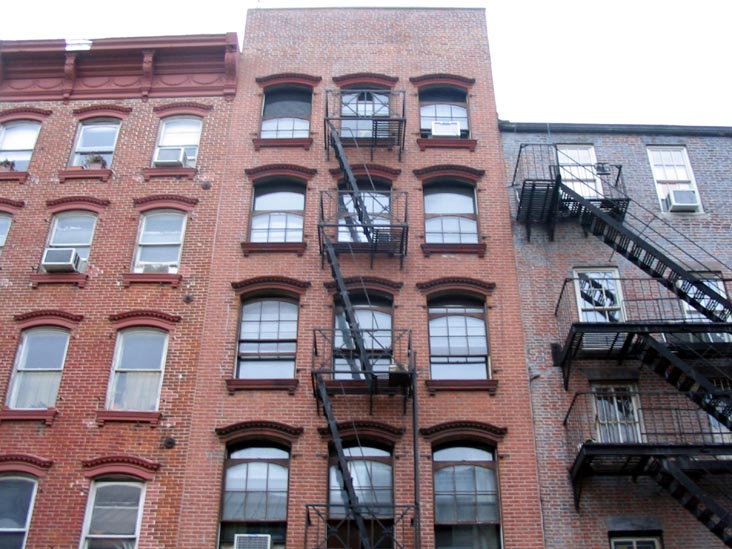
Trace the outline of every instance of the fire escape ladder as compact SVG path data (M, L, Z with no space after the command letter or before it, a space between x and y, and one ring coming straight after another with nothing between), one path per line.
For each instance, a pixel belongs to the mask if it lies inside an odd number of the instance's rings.
M650 460L646 470L649 475L676 500L686 509L690 512L728 547L732 547L732 516L728 510L722 506L682 471L673 460L667 457L659 457Z
M363 549L371 549L370 538L356 493L348 466L342 442L324 378L322 374L318 373L316 377L317 388L323 411L326 417L331 434L338 464L347 498L346 504L349 514L353 517L358 529L361 547Z
M712 382L687 362L669 350L666 346L649 335L644 335L645 345L640 357L641 361L680 391L684 392L693 402L727 428L732 430L732 398L728 393L716 388Z

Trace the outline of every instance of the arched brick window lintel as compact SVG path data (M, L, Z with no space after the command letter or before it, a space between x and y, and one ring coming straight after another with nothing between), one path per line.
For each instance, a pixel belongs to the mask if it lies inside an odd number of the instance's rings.
M54 214L59 212L73 210L85 210L94 212L99 214L110 204L109 200L83 196L70 196L46 201L49 212Z
M403 285L403 283L393 281L383 278L377 277L365 276L363 277L346 277L344 281L348 289L354 291L363 290L379 292L393 297ZM337 286L334 280L323 284L330 294L337 294Z
M15 314L14 319L20 329L25 329L37 326L59 326L70 330L76 328L83 319L84 315L75 314L60 310L38 310L16 315Z
M390 425L382 422L372 421L356 421L337 423L339 435L346 440L351 439L368 440L392 447L396 445L402 437L405 431L403 428ZM321 437L330 440L332 436L329 428L319 428L318 430Z
M303 427L294 427L283 423L261 420L263 421L245 421L223 427L216 428L215 432L221 441L227 444L251 440L270 440L287 446L291 446L303 432Z
M4 213L14 214L16 213L25 206L25 201L18 201L4 198L0 198L0 212L6 212Z
M188 212L193 210L194 206L198 205L199 199L187 197L180 195L156 195L141 198L133 199L133 205L138 211L143 212L155 209L163 209L163 208L180 210Z
M271 292L269 291L282 292L302 296L311 285L309 281L304 281L286 277L276 276L264 276L247 279L237 282L232 282L231 286L238 295L256 293L264 291Z
M159 105L153 108L153 111L161 118L165 118L173 116L193 116L204 117L207 113L213 109L214 106L196 102L179 102L165 105Z
M354 73L333 77L333 81L340 87L366 86L371 85L380 86L388 88L393 88L398 81L398 77L393 77L380 73L361 72L363 73Z
M298 179L304 182L311 180L317 173L317 169L312 169L297 165L291 164L270 164L244 170L246 175L254 182L273 177L288 177Z
M312 88L316 86L323 78L319 76L314 76L302 73L278 73L262 77L258 77L255 79L257 83L261 88L266 89L274 86L287 85L297 85L306 86Z
M464 277L444 277L446 278L435 279L430 281L417 283L416 285L419 290L429 298L436 297L443 294L453 293L470 294L476 295L482 298L491 295L496 286L495 283Z
M159 470L160 464L140 457L120 455L121 456L106 456L89 460L83 461L82 466L84 470L84 476L87 478L95 478L108 475L126 475L136 477L142 480L149 481L154 478L154 473Z
M43 109L28 107L18 107L0 111L0 123L17 120L33 120L39 122L43 122L46 118L52 114L52 111Z
M48 470L53 465L52 461L28 454L2 454L0 457L0 473L25 473L39 478L45 476Z
M159 311L149 310L135 310L111 315L108 318L115 328L119 330L130 327L137 326L146 326L159 328L163 330L168 331L174 328L175 324L179 323L183 319L179 316Z
M401 170L378 164L372 164L367 163L353 166L352 171L356 177L370 175L374 177L391 181L391 180L395 179L401 174ZM329 170L331 175L335 178L339 179L343 179L343 171L337 167L333 169Z
M464 179L473 182L480 180L486 171L458 165L437 165L413 170L413 172L418 179L423 182L428 180L440 178L455 178Z
M410 78L410 82L420 89L431 86L451 86L466 89L470 88L475 83L475 79L447 73L434 73Z
M80 121L96 118L105 117L110 118L125 119L133 109L133 108L116 105L94 105L96 106L85 107L74 110L73 113Z
M473 441L494 446L501 442L507 431L506 427L499 427L492 424L474 421L451 421L420 429L420 434L434 445L438 445L455 442Z

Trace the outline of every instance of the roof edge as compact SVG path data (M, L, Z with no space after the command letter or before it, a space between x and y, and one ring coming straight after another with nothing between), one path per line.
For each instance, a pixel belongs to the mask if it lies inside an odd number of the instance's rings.
M506 133L587 133L620 134L669 135L703 136L710 137L732 137L732 127L724 126L697 126L675 125L621 124L575 123L527 122L511 122L507 120L499 120L499 131Z

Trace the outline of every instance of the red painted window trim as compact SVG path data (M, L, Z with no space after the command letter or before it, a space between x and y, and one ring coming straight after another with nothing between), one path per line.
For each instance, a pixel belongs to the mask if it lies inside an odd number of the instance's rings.
M351 439L362 438L381 443L393 447L400 441L405 432L404 428L393 426L384 422L368 420L355 420L336 424L341 437L346 440ZM318 430L321 437L328 440L332 439L332 434L329 428L319 428Z
M44 459L30 454L0 454L0 473L24 473L39 478L45 477L48 470L53 466L53 461Z
M370 276L365 276L361 277L348 277L344 279L346 287L351 291L357 291L365 289L368 291L373 291L390 296L393 298L403 286L403 282L396 282L385 278ZM329 294L334 295L338 292L335 281L324 282L324 287L328 290Z
M102 426L106 423L133 423L148 424L152 427L157 426L162 416L161 412L138 411L116 410L98 410L96 414L96 421L99 426Z
M238 282L232 282L231 285L237 295L246 295L251 293L267 291L283 292L292 294L296 296L303 296L307 288L311 286L310 282L279 276L264 276L245 279Z
M252 253L294 253L298 256L302 256L307 248L307 244L304 242L294 242L290 243L286 242L275 242L271 243L265 242L258 242L254 243L250 242L242 242L240 245L244 256L246 257Z
M447 73L434 73L409 78L410 82L419 89L430 86L434 86L457 87L466 90L470 88L475 83L475 79Z
M301 73L277 73L270 75L256 78L255 80L260 87L266 90L266 89L274 86L287 85L298 85L313 88L322 81L322 77Z
M475 440L494 446L501 442L507 431L506 427L499 427L489 423L473 421L463 421L457 420L434 425L430 427L425 427L420 429L420 434L434 445L470 440Z
M425 257L428 257L434 254L474 254L481 258L484 257L486 250L486 243L469 244L455 243L457 244L441 243L422 243L421 248Z
M64 183L69 180L90 179L97 179L103 182L107 182L111 177L113 173L111 169L88 169L81 167L75 167L68 169L59 171L58 175L60 183Z
M12 170L10 171L6 171L0 172L0 181L16 181L21 184L26 182L29 176L29 171L16 171Z
M491 396L495 396L498 386L498 381L494 379L482 379L452 380L440 379L438 380L425 380L425 385L430 395L442 391L464 392L467 391L484 391Z
M174 116L183 116L188 115L203 118L215 107L211 105L195 102L179 102L165 105L160 105L153 108L153 111L162 119Z
M73 110L73 113L79 121L90 120L88 119L105 117L106 118L115 118L123 120L132 112L132 108L118 105L94 105Z
M468 293L477 294L486 297L491 295L496 286L495 283L467 277L442 277L444 278L434 279L428 281L417 283L416 286L428 298L436 294L451 293Z
M117 330L121 330L130 327L138 326L142 327L146 326L159 328L166 331L172 330L182 319L182 317L155 310L133 310L125 312L109 315L108 319Z
M177 167L179 168L161 167L159 168L152 167L148 168L143 168L142 171L144 180L148 181L152 178L161 178L166 177L178 179L184 179L193 180L197 173L197 169L193 167Z
M366 163L352 166L352 172L357 176L364 176L369 175L392 182L401 174L402 169L397 169L382 165ZM338 180L343 179L343 171L339 168L334 168L329 171L331 175Z
M215 432L221 441L228 444L248 440L274 440L289 446L294 443L304 430L302 427L295 427L282 423L264 420L255 420L253 421L246 421L215 428Z
M479 181L485 173L485 171L466 166L447 164L442 165L435 165L413 170L414 175L422 182L439 178L457 178L469 181L475 183Z
M177 288L180 284L183 278L181 274L157 273L123 273L122 278L124 287L128 287L133 284L147 283L170 284L172 288Z
M39 122L43 122L54 111L30 107L17 107L0 111L0 124L11 121L20 120L31 120Z
M296 179L306 182L311 180L317 173L317 169L313 169L293 164L268 164L250 168L245 170L245 174L255 183L262 179L276 177L286 177Z
M101 476L117 474L133 476L146 481L150 481L155 477L152 475L160 469L160 463L134 456L124 455L111 455L82 461L82 466L84 470L84 476L87 478L96 478Z
M31 285L32 288L36 288L40 285L51 284L69 284L74 285L79 288L84 288L89 278L88 274L82 273L34 273L30 275Z
M457 137L430 137L428 138L418 138L417 143L421 151L432 148L462 149L466 149L474 152L477 146L477 140L473 139L465 139Z
M287 391L290 395L294 394L299 384L299 380L294 378L282 379L251 379L229 378L226 381L227 390L229 394L233 394L238 391L264 390L265 391Z
M393 77L380 73L360 72L362 73L354 73L333 77L333 81L341 88L363 85L371 85L382 86L386 88L393 89L399 79L398 77Z
M0 212L4 212L13 215L19 212L25 205L25 201L18 201L4 198L0 198Z
M192 211L199 201L195 198L191 198L180 195L154 195L151 196L133 199L133 206L140 212L144 212L157 209L174 209L188 212Z
M0 424L4 421L38 421L42 422L47 426L51 426L58 415L58 411L54 408L38 409L12 409L4 406L0 411Z
M84 318L84 316L67 312L62 310L37 310L26 313L15 315L14 319L18 328L22 330L38 326L57 326L72 330L77 327Z
M302 148L307 151L312 147L313 142L313 138L286 138L266 139L255 137L257 138L251 138L256 152L263 148Z
M92 211L98 214L102 213L106 207L110 205L110 201L105 199L98 199L94 197L86 196L70 196L46 201L46 205L50 213L54 214L65 211L78 210Z

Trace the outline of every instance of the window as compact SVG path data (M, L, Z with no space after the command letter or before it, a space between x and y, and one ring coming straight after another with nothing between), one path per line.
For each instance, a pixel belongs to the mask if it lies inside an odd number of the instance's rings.
M351 296L351 301L359 327L365 350L370 360L372 369L376 373L387 373L392 355L392 303L390 298L362 294ZM334 363L335 377L342 379L363 379L357 372L363 369L342 305L336 305L335 318L334 351Z
M666 146L662 147L648 147L648 153L659 199L663 211L697 211L699 207L698 192L685 147L679 146Z
M487 340L484 303L476 299L453 297L447 297L430 300L428 310L429 324L431 379L488 379L490 375L490 364Z
M661 549L660 539L656 537L625 537L620 538L613 537L610 541L611 545L611 549Z
M199 142L202 126L202 119L195 117L175 117L164 119L161 123L154 163L155 166L176 166L195 167L197 159Z
M135 273L177 273L179 269L183 238L187 219L185 213L175 210L153 210L142 215L141 220L134 269Z
M463 89L451 87L432 87L420 90L419 94L420 110L420 131L421 137L437 136L442 137L458 137L467 138L469 134L469 127L467 105L467 92Z
M707 415L710 425L713 442L716 444L732 444L732 432L723 424L711 415ZM732 380L728 377L714 377L711 380L716 388L727 393L728 395L732 395ZM718 407L722 408L718 411L722 412L726 405L722 402ZM720 457L720 459L731 459L725 455L724 457Z
M593 384L592 389L594 400L594 411L597 442L606 443L636 443L641 441L641 432L637 388L633 385L599 384Z
M158 409L158 402L167 350L168 336L165 331L149 328L129 328L118 333L111 377L107 400L107 410L154 411Z
M303 226L305 202L304 187L299 184L286 181L276 181L258 185L255 188L250 238L250 242L268 242L272 243L297 242L303 242Z
M709 333L689 334L691 342L726 343L730 342L731 336L730 332L707 332ZM720 273L695 273L703 277L702 281L704 285L713 290L723 297L727 298L724 282ZM681 306L685 322L704 323L712 322L711 320L698 310L686 301L681 300ZM710 306L711 298L705 296L698 299L704 309ZM724 306L719 302L714 309L717 314L721 314Z
M69 332L64 329L52 327L39 327L26 330L22 333L10 386L7 403L10 408L19 409L46 409L54 406L59 388L69 342Z
M120 121L116 119L95 119L84 121L79 127L75 146L71 164L74 166L82 166L86 164L88 158L92 156L99 156L103 157L107 167L111 166L112 160L120 125Z
M588 323L616 323L625 321L622 306L622 297L620 283L616 269L599 269L587 270L575 270L575 285L580 321Z
M0 161L7 160L14 162L14 169L20 171L25 171L27 170L40 128L40 123L31 121L18 121L16 122L11 122L0 125Z
M229 549L233 547L235 534L271 534L274 549L285 549L288 494L289 453L286 449L267 445L238 447L229 450L225 466L225 481L222 508L221 531L219 549Z
M49 237L48 248L74 248L80 259L79 266L80 273L86 270L91 245L95 228L96 218L94 214L86 212L77 211L75 212L66 212L54 216Z
M364 180L357 182L361 190L360 197L373 225L391 225L391 198L390 187L388 183ZM352 193L342 187L338 194L338 222L339 226L338 235L338 242L369 242L363 230L363 223L358 219Z
M261 138L268 139L308 138L310 125L312 90L306 87L287 86L266 89L262 117Z
M593 145L558 145L557 150L559 167L562 183L585 198L600 198L602 194L602 183L596 174L596 167L597 162Z
M18 476L1 476L0 481L0 546L4 549L23 549L31 518L36 490L36 482L30 478Z
M0 255L1 255L6 242L12 220L12 218L10 215L0 212Z
M345 139L352 138L371 138L373 134L373 118L390 118L390 90L343 90L341 97L341 134Z
M475 202L475 191L473 186L453 181L446 181L426 185L424 189L425 203L425 243L453 244L477 244L479 240Z
M297 338L298 304L292 300L273 298L264 298L246 301L242 308L238 357L237 377L267 379L294 378Z
M499 503L495 461L493 452L486 449L469 446L451 446L435 450L433 456L435 527L435 549L451 549L457 547L469 547L475 549L500 549L500 530Z
M138 540L144 499L145 485L140 482L118 481L95 481L92 485L86 512L82 545L83 549L136 549Z

